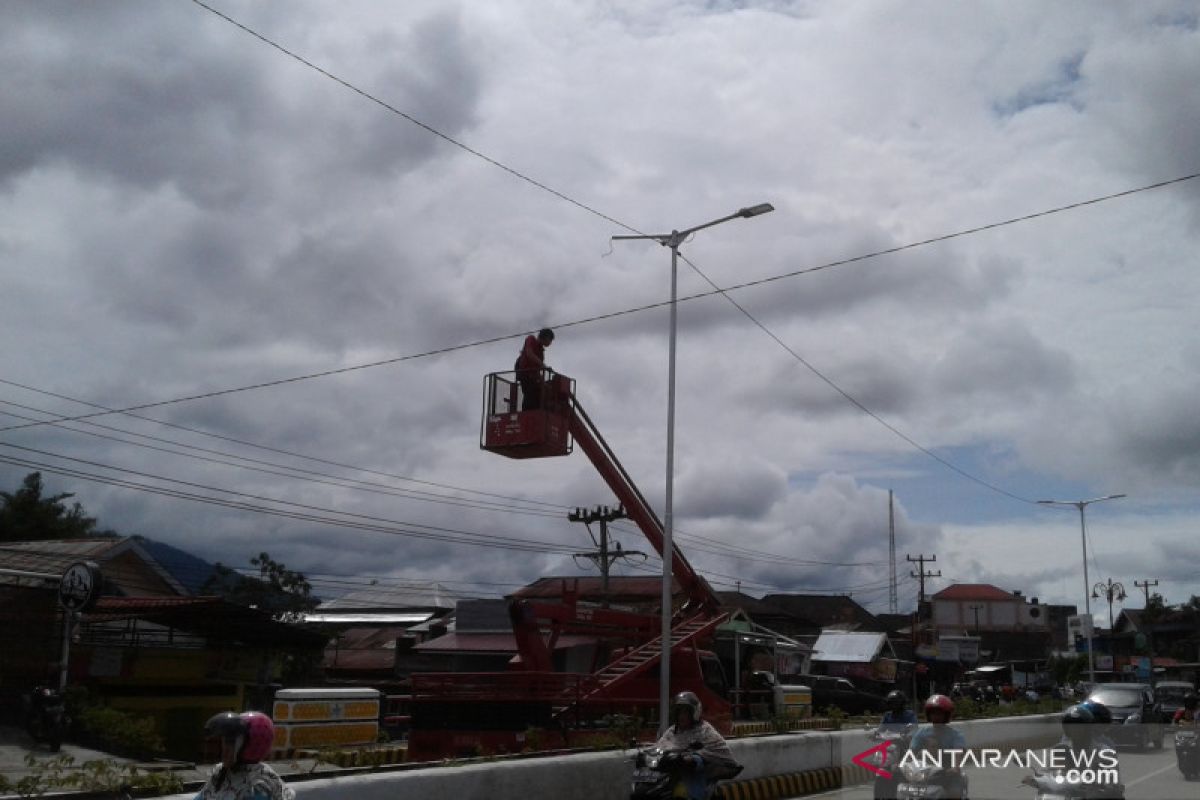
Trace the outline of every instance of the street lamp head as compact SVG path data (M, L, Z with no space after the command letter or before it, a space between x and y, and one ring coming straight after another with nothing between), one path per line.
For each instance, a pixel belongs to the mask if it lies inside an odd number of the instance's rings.
M768 213L774 210L774 206L769 203L764 203L740 209L736 215L742 218L748 218Z

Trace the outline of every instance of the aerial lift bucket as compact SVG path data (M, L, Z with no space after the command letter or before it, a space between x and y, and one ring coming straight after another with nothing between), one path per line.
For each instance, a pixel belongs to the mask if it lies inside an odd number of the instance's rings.
M521 411L528 403L515 372L492 373L484 377L484 403L480 445L482 449L512 458L534 458L569 455L574 447L571 432L572 399L574 395L574 380L545 368L539 372L537 384L539 394L533 403L537 407Z

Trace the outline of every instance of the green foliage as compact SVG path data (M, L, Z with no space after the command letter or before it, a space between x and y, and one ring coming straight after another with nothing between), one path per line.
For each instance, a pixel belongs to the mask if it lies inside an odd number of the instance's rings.
M162 754L166 749L152 718L140 717L105 706L92 705L85 707L79 712L78 721L80 727L86 734L106 747L119 753L139 756Z
M63 754L51 759L39 759L28 753L24 763L31 772L12 783L0 775L0 795L14 792L22 798L39 797L49 792L69 791L86 792L131 792L162 795L180 792L183 788L183 781L175 773L167 771L145 771L132 764L123 764L111 759L91 760L77 766L73 757Z
M831 721L833 729L837 730L841 729L844 722L847 718L846 712L836 705L832 705L828 707L824 716Z
M63 502L74 496L70 492L43 497L44 488L40 472L32 472L25 477L20 488L14 492L0 492L0 541L29 541L78 538L96 535L116 536L112 531L96 531L96 518L88 516L77 501L68 508Z
M316 608L320 599L311 596L312 587L302 573L287 569L283 563L274 561L265 551L250 559L250 564L259 570L259 578L245 576L219 562L215 566L214 574L202 587L201 592L219 594L230 602L253 607L269 612L276 620L288 622L296 621L303 614Z

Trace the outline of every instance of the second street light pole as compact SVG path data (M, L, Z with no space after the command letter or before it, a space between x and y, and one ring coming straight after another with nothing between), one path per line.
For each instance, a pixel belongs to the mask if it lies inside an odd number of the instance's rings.
M674 230L668 234L632 235L615 235L612 240L652 240L671 249L670 326L668 368L668 401L666 469L663 550L662 609L660 676L659 730L660 734L670 725L670 670L671 624L673 613L673 492L675 392L677 321L677 267L679 246L693 233L734 219L754 217L775 210L771 204L764 203L740 209L735 213L682 231Z
M1091 586L1088 575L1085 512L1086 505L1112 499L1125 498L1126 494L1114 494L1086 500L1076 501L1038 500L1038 504L1049 505L1072 506L1078 508L1080 516L1085 592L1085 614L1087 622L1087 649L1089 673L1089 682L1095 685L1095 672L1092 629L1094 625L1090 609Z

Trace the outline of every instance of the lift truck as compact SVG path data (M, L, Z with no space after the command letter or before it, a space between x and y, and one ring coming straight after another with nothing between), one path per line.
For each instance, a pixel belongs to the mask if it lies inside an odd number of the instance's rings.
M608 726L614 718L640 719L647 736L657 727L662 616L581 603L568 581L564 581L562 602L513 601L508 608L518 652L507 672L414 674L412 678L412 726L409 739L409 761L494 753L579 746L611 733ZM486 375L480 448L514 459L568 456L578 444L653 547L662 556L665 536L663 525L577 399L574 380L550 370L542 370L537 408L526 410L514 372ZM708 647L718 626L727 619L714 592L675 547L671 569L682 603L672 610L670 674L671 692L693 690L703 702L705 718L725 734L731 730L732 716L723 669ZM562 635L586 636L596 640L591 671L574 673L555 668L554 648Z

